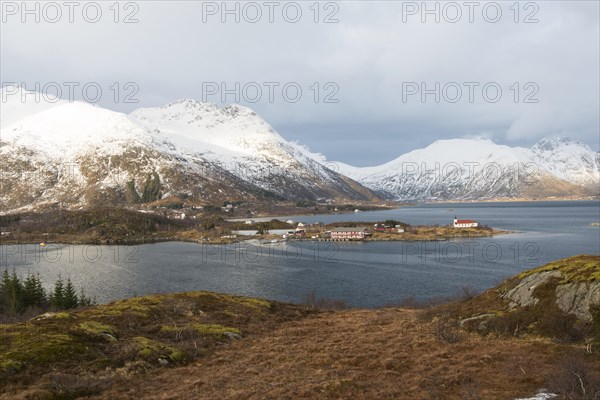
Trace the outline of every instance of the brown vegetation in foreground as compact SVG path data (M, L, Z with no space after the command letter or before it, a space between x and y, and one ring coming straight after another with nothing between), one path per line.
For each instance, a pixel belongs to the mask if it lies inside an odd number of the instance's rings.
M542 387L558 395L557 399L600 399L600 309L589 307L593 318L587 322L577 321L551 306L552 292L546 284L533 291L540 301L536 306L511 309L500 294L526 276L543 271L564 271L563 280L570 282L597 282L600 265L600 257L583 255L554 262L514 277L481 295L450 303L418 308L391 307L375 310L346 310L340 302L322 300L311 294L304 306L205 292L140 297L76 311L58 313L19 324L0 324L0 399L69 399L82 397L97 399L341 399L504 400L534 396ZM465 318L486 315L484 328L479 318L476 325L465 324Z
M559 378L568 379L571 373L584 371L590 376L586 382L590 391L600 369L600 361L597 356L586 355L581 347L556 343L548 339L534 338L527 339L483 337L474 333L460 332L449 340L438 320L422 321L420 311L401 309L384 309L375 311L361 310L329 312L286 323L269 333L247 340L236 342L195 364L154 374L150 379L133 379L128 387L115 388L95 398L160 399L459 399L502 400L534 395L540 388L556 389ZM579 363L579 369L570 369L574 363Z

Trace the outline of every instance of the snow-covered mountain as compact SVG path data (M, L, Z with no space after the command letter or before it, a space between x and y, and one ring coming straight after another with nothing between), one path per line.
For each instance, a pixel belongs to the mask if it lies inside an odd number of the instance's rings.
M344 176L338 174L320 162L322 157L297 144L286 141L266 122L249 108L237 105L231 105L221 108L213 104L201 103L191 100L182 100L159 108L140 109L133 112L131 118L161 139L164 150L175 149L178 153L193 157L200 157L265 190L287 198L308 198L323 197L371 200L374 196Z
M340 172L358 181L384 197L399 200L454 200L516 198L537 199L553 197L573 197L598 195L600 190L600 154L587 146L567 138L545 138L531 148L513 147L499 145L484 139L463 139L439 140L424 148L407 153L388 163L374 167L357 168L340 163Z
M319 162L319 156L296 144L287 142L250 109L236 105L220 108L215 105L183 100L160 108L140 109L128 115L108 110L82 102L38 101L27 93L18 93L7 97L2 103L2 126L0 132L0 211L5 212L22 208L59 207L67 208L125 204L137 201L144 195L144 187L156 177L160 183L160 198L177 197L217 203L225 200L310 199L321 197L349 200L371 200L375 198L373 193L356 182L329 169Z
M287 141L251 109L237 105L222 107L186 99L161 107L139 109L128 115L80 102L69 102L36 95L20 90L15 94L2 95L0 141L0 212L47 207L75 208L102 205L121 205L174 197L205 203L219 204L226 200L245 200L334 198L341 201L377 200L377 196L397 200L439 200L561 197L598 195L600 184L600 155L587 146L569 139L553 138L543 139L530 149L498 145L488 140L474 139L441 140L377 167L359 168L339 163L333 169L323 156L312 153L301 145Z
M598 172L600 168L600 152L595 152L586 145L572 140L568 138L550 137L541 140L531 148L536 161L542 168L560 178L579 185L595 187L597 189L599 182Z

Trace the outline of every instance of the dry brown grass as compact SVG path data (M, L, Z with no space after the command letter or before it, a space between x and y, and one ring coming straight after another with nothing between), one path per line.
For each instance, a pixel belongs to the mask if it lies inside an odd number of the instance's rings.
M417 316L421 311L400 309L338 311L319 314L301 320L287 322L270 332L234 343L193 364L183 367L161 371L143 379L133 379L125 385L106 392L95 398L157 399L349 399L507 399L532 395L540 388L546 386L551 376L558 376L565 355L584 354L583 348L557 344L545 339L498 339L461 331L461 340L446 341L439 337L438 321L425 322ZM591 370L600 370L598 358L584 358L584 365Z

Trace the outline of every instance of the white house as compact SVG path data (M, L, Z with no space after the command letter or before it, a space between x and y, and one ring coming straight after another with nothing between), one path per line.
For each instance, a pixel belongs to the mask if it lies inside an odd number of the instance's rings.
M369 236L369 232L366 228L362 227L339 227L331 230L331 239L340 240L363 240L367 236Z
M458 219L455 217L453 221L453 227L458 228L478 227L478 222L474 220L464 219Z

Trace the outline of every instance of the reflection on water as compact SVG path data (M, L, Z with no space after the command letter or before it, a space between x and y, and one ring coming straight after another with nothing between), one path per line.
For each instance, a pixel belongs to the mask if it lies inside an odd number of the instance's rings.
M356 214L290 217L295 220L310 223L346 220L367 221L394 219L413 224L448 224L454 216L477 219L480 223L517 232L491 238L453 240L445 242L381 242L359 243L299 242L269 244L247 243L218 246L187 243L162 243L137 246L12 245L0 246L0 268L15 269L18 273L39 272L44 282L53 282L59 274L72 280L101 302L148 293L205 290L240 294L296 302L313 290L320 296L345 300L352 306L372 307L396 303L409 296L424 299L454 295L467 286L483 290L518 272L552 260L582 253L600 254L600 228L591 226L591 222L600 221L600 206L598 202L545 202L541 203L492 203L428 205L378 212L368 212Z

